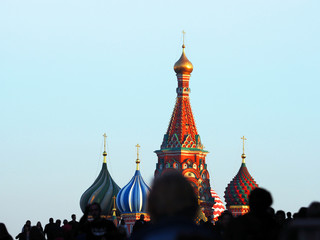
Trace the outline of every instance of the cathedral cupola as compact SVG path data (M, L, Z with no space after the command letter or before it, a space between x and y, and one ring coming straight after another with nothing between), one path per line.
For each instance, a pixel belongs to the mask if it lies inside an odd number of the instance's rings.
M113 208L113 197L117 195L120 189L120 187L115 183L110 174L107 167L106 158L107 154L106 149L106 134L104 134L104 143L103 162L102 167L98 176L94 182L82 195L80 201L80 206L82 211L84 212L87 205L95 202L100 204L102 212L101 213L102 215L111 217Z
M141 146L137 143L137 151L136 170L134 175L127 185L122 188L118 194L116 200L117 206L119 210L122 214L125 213L146 213L147 196L151 188L146 184L141 175L140 170L139 147Z
M246 156L244 152L244 141L247 140L244 136L241 138L243 141L243 154L241 155L242 161L241 167L236 175L233 179L228 185L225 191L225 199L228 210L235 216L243 215L249 211L249 198L250 192L254 189L258 187L258 185L250 174L246 166L245 160Z
M193 70L193 66L191 62L190 62L186 56L185 51L185 46L183 43L182 48L182 54L179 60L175 63L174 67L174 71L178 74L186 74L190 75Z

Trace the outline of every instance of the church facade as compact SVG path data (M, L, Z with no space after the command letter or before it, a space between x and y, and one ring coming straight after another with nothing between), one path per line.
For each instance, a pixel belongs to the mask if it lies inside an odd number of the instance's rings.
M190 93L189 81L193 70L193 65L188 59L185 53L185 46L183 43L181 56L174 66L174 70L177 76L176 101L168 127L159 150L154 151L158 158L154 174L155 178L169 171L175 170L179 172L188 179L198 196L201 213L206 218L210 217L216 221L221 214L226 208L220 198L210 185L210 177L206 162L206 157L208 153L204 148L197 130L191 107L189 95ZM129 232L136 221L142 213L149 219L146 205L148 193L150 189L141 176L139 165L140 163L138 151L136 160L137 168L135 174L128 184L121 189L114 181L108 171L106 161L106 135L104 135L104 140L103 164L99 175L92 185L83 193L80 201L80 205L83 212L88 204L95 202L100 203L102 210L102 214L106 217L116 219L115 215L120 213L122 218L126 220L130 225ZM234 216L243 215L249 211L248 198L251 191L258 186L248 171L245 164L244 143L245 138L243 137L243 145L242 164L240 170L227 187L225 193L225 200L227 204L227 208ZM137 148L141 147L137 144Z

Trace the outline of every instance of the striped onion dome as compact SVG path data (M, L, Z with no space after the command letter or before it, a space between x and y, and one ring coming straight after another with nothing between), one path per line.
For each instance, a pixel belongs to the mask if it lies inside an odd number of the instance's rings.
M141 175L139 165L140 162L139 158L139 154L138 157L136 161L137 167L134 175L130 181L126 186L122 188L118 194L116 199L116 203L118 208L121 213L139 213L141 212L145 213L146 211L147 196L150 190L150 187L146 184ZM139 146L138 144L137 147Z
M107 216L112 216L113 201L113 197L117 195L120 189L120 187L115 183L110 174L107 168L106 159L107 154L104 150L103 155L104 159L101 170L98 176L94 182L82 195L80 201L80 206L83 213L87 205L95 202L100 204L102 210L101 214Z
M212 210L213 208L213 215L212 219L215 221L217 221L219 216L225 211L225 207L221 199L215 191L211 188L211 194L213 199L214 197L215 205L214 203Z
M225 196L224 196L227 206L227 207L232 206L250 205L248 199L250 192L254 189L258 187L258 185L250 174L246 166L245 161L246 156L243 152L242 156L242 163L240 168L238 172L231 182L228 185L225 191Z

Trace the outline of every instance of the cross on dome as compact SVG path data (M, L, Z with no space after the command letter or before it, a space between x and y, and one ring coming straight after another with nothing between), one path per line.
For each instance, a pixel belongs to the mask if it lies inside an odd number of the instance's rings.
M186 32L184 30L182 31L183 37L183 49L185 46L185 36Z
M106 163L106 158L107 154L106 149L106 140L107 136L105 132L103 135L104 139L104 150L103 154L104 160L103 162Z
M137 151L137 157L136 162L137 166L136 170L139 170L139 166L140 162L139 157L139 151L140 145L138 144L136 145Z
M190 75L193 70L193 66L191 62L188 59L185 54L185 46L184 42L185 38L185 31L182 31L183 37L182 54L179 60L175 63L174 67L174 71L178 74L181 74Z
M245 163L245 160L246 156L244 152L245 140L247 140L244 136L241 138L243 141L243 154L241 155L242 159L242 162Z

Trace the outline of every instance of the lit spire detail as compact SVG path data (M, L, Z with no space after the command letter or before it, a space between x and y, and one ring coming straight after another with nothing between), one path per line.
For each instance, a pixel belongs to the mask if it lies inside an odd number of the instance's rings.
M244 136L241 138L243 141L243 154L241 155L242 161L242 163L245 163L245 160L246 156L244 151L245 147L245 140L247 140Z
M106 149L106 140L107 136L105 132L103 135L104 139L104 146L103 159L103 163L106 163L106 158L107 154Z
M190 62L186 56L185 51L185 31L182 31L183 37L182 54L179 60L175 63L174 68L174 70L177 74L190 75L193 70L193 66L191 62Z
M183 43L182 48L185 48L185 36L186 32L184 30L182 31L183 37Z
M112 212L113 210L113 216L116 216L116 205L115 200L116 202L116 198L117 197L113 196L113 207Z
M136 165L136 170L140 170L139 163L140 165L139 155L139 151L140 145L138 144L136 145L137 149L137 157L136 161L137 167Z

